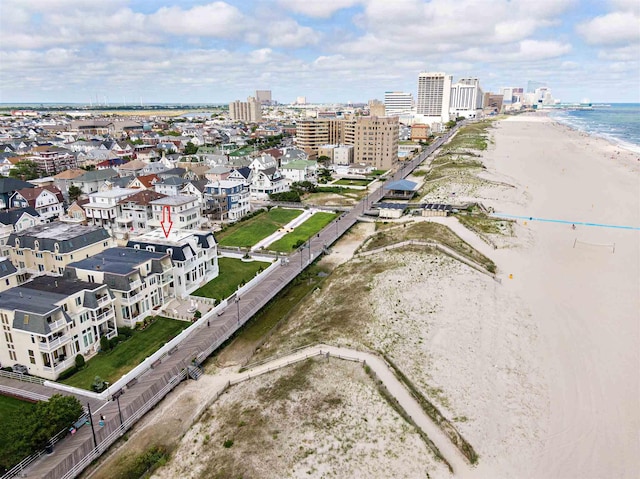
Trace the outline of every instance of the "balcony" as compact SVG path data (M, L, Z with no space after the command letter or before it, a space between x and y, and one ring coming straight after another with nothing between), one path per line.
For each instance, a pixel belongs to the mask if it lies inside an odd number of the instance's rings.
M131 290L133 290L141 286L142 286L142 281L138 279L139 280L135 280L129 283Z
M128 297L124 297L124 295L121 299L122 304L131 304L136 302L144 298L144 294L140 293L136 294L136 295Z
M63 360L56 360L52 365L48 366L44 365L43 370L47 372L53 372L51 371L59 372L63 371L75 364L75 358L66 358Z
M71 336L63 335L48 342L39 342L39 348L41 351L48 352L54 351L71 340Z
M100 297L97 297L97 301L98 305L103 305L112 301L112 299L109 294Z
M95 316L93 319L96 322L102 322L108 319L114 315L114 310L110 310Z
M52 322L48 324L51 332L54 332L64 327L66 327L67 323L65 319L63 319L65 318Z

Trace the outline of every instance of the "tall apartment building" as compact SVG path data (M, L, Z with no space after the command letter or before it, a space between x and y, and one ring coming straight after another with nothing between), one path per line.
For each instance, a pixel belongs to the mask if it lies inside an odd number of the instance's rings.
M418 90L416 110L417 114L432 118L445 124L449 119L450 98L451 94L452 76L439 72L423 72L419 74L418 83Z
M392 91L387 91L385 94L385 98L384 102L386 115L390 116L399 115L410 113L413 107L413 98L411 93Z
M55 146L39 146L31 149L31 155L24 158L36 162L40 172L46 176L52 176L65 170L77 168L77 157L67 149Z
M385 112L386 112L384 103L376 99L372 100L369 100L368 104L369 112L369 116L375 116L380 117L385 116Z
M297 147L312 155L317 153L318 149L322 146L328 144L336 144L343 143L343 138L341 124L341 120L333 118L323 118L321 119L315 119L299 120L296 125L296 129Z
M397 117L358 117L344 121L345 131L345 143L353 145L354 163L362 163L378 169L387 170L392 168L398 159L399 122Z
M379 169L389 169L397 161L398 155L399 122L397 117L357 117L353 116L346 119L323 119L299 121L296 129L297 146L313 155L317 154L318 150L328 144L341 144L353 146L353 162L358 163L364 163Z
M3 332L0 338L0 362L4 366L19 364L27 367L30 374L53 380L57 379L60 373L74 365L76 354L88 356L95 354L99 347L100 337L114 338L117 334L114 296L107 285L67 278L42 276L20 286L0 292L0 322Z
M260 104L263 105L270 105L272 102L272 94L271 90L256 90L256 95L255 97Z
M477 78L462 78L451 87L450 114L456 117L475 118L477 115L477 111L482 109L483 103L484 95Z
M105 250L91 257L69 264L65 270L65 277L78 279L107 285L114 294L116 306L116 322L118 326L134 327L139 322L150 315L164 303L165 299L170 297L169 290L170 284L173 280L173 267L169 253L149 251L145 249L140 249L116 247Z
M237 100L229 104L229 114L231 119L235 121L240 121L252 123L256 123L262 121L261 104L255 97L249 97L245 103Z

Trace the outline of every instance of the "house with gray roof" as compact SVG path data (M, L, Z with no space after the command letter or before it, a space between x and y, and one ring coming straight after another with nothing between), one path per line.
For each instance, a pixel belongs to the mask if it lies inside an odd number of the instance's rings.
M126 247L170 254L173 267L173 280L170 284L169 291L170 295L183 298L219 275L217 251L217 244L212 232L200 230L187 230L173 229L166 237L160 228L142 235L131 238Z
M107 249L91 257L69 264L65 270L65 277L77 278L84 281L95 282L107 285L114 294L116 301L116 320L118 326L134 327L148 316L153 315L171 295L170 290L173 279L173 268L170 254L166 252L158 252L142 249L116 247Z
M113 179L119 176L118 172L113 167L101 170L96 170L88 171L83 175L73 179L72 184L78 187L86 194L97 192L104 183L105 181Z
M65 266L71 262L94 255L113 245L113 241L108 232L103 228L96 226L86 226L55 221L50 223L41 224L21 231L12 233L9 237L7 244L10 259L20 272L22 282L32 275L42 275L47 274L62 275Z
M30 374L54 380L64 371L73 366L77 353L89 357L98 352L100 337L114 338L117 334L115 308L115 298L107 285L70 278L41 276L21 285L0 292L0 314L6 334L0 338L0 363L4 366L12 366L18 364L25 366ZM0 282L3 269L0 262Z

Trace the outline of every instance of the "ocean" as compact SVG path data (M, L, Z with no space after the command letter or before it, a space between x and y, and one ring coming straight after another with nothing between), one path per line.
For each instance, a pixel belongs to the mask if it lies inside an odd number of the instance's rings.
M640 153L640 103L619 103L610 105L594 104L594 110L564 110L552 111L550 116L559 122L581 131L597 136L602 137L627 149Z

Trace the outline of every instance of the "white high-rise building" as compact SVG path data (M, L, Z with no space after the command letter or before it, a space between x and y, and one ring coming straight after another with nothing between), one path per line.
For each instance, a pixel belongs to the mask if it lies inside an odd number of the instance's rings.
M483 92L480 87L478 78L463 78L451 87L450 113L456 117L475 118L478 110L482 110L483 96Z
M439 72L423 72L419 74L418 83L418 89L416 113L425 117L427 117L427 121L437 121L445 123L449 120L450 97L451 93L452 76Z
M413 98L411 93L388 91L385 94L384 104L385 106L386 115L390 116L399 115L410 113L413 106Z

